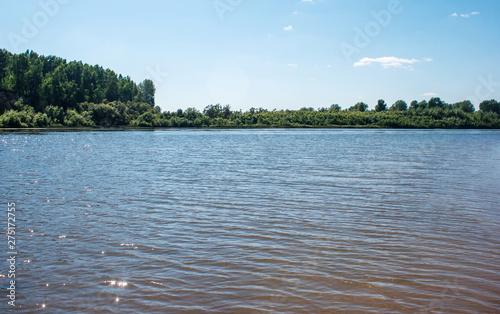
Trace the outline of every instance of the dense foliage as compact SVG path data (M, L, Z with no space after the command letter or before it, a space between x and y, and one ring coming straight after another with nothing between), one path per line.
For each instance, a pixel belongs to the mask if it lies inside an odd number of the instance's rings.
M155 87L152 81L146 80L138 85L129 78L118 75L111 70L78 62L70 62L54 56L41 56L32 51L21 54L12 54L4 50L0 50L0 93L15 93L23 96L14 102L0 101L0 127L14 128L21 127L55 127L59 126L78 127L113 126L154 127L369 127L392 128L500 128L500 104L495 100L488 100L480 104L478 112L469 100L449 105L439 98L433 98L428 101L412 101L409 107L405 101L399 100L389 107L382 98L370 112L367 104L360 102L346 110L335 104L328 108L272 111L253 108L246 112L231 110L230 106L210 105L201 112L194 108L172 112L161 112L160 108L155 106Z

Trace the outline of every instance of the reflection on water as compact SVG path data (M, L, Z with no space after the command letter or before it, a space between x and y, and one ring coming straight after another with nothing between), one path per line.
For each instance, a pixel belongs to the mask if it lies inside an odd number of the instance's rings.
M500 232L499 223L500 131L296 130L252 130L186 131L163 131L7 133L0 134L1 174L0 190L4 203L16 201L19 252L17 266L18 312L30 313L43 308L50 313L80 312L85 313L244 313L417 312L492 313L500 311ZM9 310L6 297L0 304L0 313ZM0 275L7 275L7 262L1 262ZM0 279L4 295L8 286L6 277Z

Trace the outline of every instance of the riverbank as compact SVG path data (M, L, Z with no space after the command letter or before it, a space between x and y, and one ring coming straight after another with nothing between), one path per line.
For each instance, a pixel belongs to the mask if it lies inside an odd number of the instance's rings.
M83 104L74 109L66 109L55 107L49 107L41 113L24 104L22 110L9 110L0 117L0 128L7 129L41 129L90 128L95 129L115 127L124 128L272 128L379 128L402 129L496 129L500 128L500 114L493 112L478 111L469 113L459 109L442 108L409 109L404 111L390 110L379 112L374 111L322 110L293 110L269 111L262 109L257 110L253 109L246 112L232 111L228 108L214 112L210 106L202 112L192 108L184 111L179 109L175 112L162 112L156 108L139 104L114 102L105 104Z

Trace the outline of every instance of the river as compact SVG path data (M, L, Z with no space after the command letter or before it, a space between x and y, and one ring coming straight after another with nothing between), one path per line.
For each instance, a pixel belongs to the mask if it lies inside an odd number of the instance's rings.
M8 304L10 255L5 235L2 246L0 312L31 313L40 310L50 313L330 313L345 312L368 313L499 313L500 306L500 131L496 130L165 130L53 132L0 132L2 224L7 231L8 203L15 203L16 277L16 311Z

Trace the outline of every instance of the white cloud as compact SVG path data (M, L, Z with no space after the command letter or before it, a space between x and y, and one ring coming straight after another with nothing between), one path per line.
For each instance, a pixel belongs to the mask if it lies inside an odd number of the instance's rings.
M394 57L390 57L370 58L366 57L353 64L354 67L370 66L369 65L376 63L380 64L384 69L391 68L401 68L412 69L412 65L419 62L431 62L433 59L427 58L422 60L414 59L407 59Z
M469 18L472 16L476 15L480 15L480 12L474 11L474 12L462 14L459 15L458 13L454 13L450 16L456 17Z
M293 26L291 25L284 27L283 30L288 31L293 31Z
M439 94L432 92L428 92L430 93L424 93L423 96L428 97L437 97L438 95Z
M288 67L296 68L299 66L296 64L288 63L290 64L287 64Z
M314 1L312 0L302 0L302 2L310 3L314 3Z

